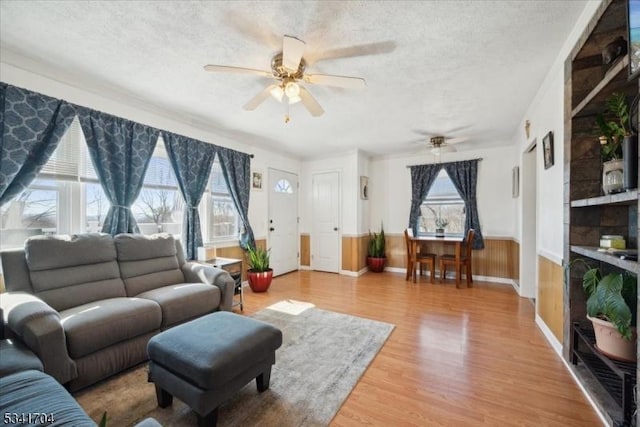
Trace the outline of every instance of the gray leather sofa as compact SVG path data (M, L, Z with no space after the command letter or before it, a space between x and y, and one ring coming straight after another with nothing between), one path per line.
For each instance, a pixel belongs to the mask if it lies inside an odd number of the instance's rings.
M149 339L162 330L218 310L231 310L235 282L226 271L185 260L180 242L165 234L150 236L123 234L114 237L104 234L81 234L70 236L38 236L27 239L23 250L2 251L0 255L7 292L0 295L0 301L9 337L15 336L41 359L45 371L73 391L89 385L134 365L147 360L146 346Z

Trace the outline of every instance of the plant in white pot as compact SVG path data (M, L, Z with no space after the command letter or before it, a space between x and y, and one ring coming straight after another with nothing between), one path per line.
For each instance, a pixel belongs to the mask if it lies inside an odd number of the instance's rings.
M635 361L637 357L636 339L637 285L637 277L630 272L616 273L609 273L603 277L598 268L590 268L583 276L583 287L588 297L587 302L587 318L592 322L596 338L596 345L599 351L611 358L626 361Z

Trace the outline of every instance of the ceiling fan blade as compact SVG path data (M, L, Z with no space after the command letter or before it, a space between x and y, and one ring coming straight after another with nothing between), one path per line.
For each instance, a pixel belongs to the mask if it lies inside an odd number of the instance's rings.
M352 77L332 75L316 74L311 75L305 75L303 78L304 81L311 84L315 84L331 86L345 88L366 88L366 83L365 79L357 77Z
M313 96L305 88L301 86L299 95L303 104L311 114L312 116L316 117L320 116L324 113L323 109Z
M397 44L393 41L383 41L385 42L380 42L357 45L347 47L328 50L320 53L309 59L308 63L314 63L323 60L327 60L348 57L352 57L373 55L389 53L395 50Z
M462 137L450 138L445 138L445 143L448 144L455 144L460 143L466 141L470 139L470 137L466 136Z
M243 106L244 109L250 111L254 110L263 102L270 96L270 91L278 85L272 84L267 87L262 91Z
M283 39L283 66L288 70L292 72L297 71L305 49L305 42L294 37L285 35Z
M266 77L273 77L272 73L268 71L239 67L230 66L214 65L210 64L204 66L204 70L212 72L227 72L236 73L251 74L260 75Z

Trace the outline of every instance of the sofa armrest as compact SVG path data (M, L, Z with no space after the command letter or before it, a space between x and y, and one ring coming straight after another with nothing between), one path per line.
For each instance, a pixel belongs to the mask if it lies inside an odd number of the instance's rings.
M25 343L29 349L39 357L43 364L45 372L49 374L63 384L77 377L77 367L68 354L65 335L60 318L59 313L39 298L31 294L20 292L8 292L0 295L0 302L6 321L6 325L11 334L15 336Z
M181 267L187 282L200 282L217 286L221 292L220 310L225 311L231 311L233 301L235 282L227 271L208 265L195 262L187 262Z

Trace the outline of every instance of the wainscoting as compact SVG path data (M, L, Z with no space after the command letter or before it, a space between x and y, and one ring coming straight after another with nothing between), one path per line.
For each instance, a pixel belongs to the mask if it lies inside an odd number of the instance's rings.
M538 276L539 280L537 300L538 314L561 344L563 341L563 326L564 322L563 301L563 270L562 266L541 255L538 255Z
M237 246L223 247L216 247L216 256L224 258L229 258L242 259L243 263L242 280L245 281L246 279L246 270L248 269L248 265L247 258L244 251L240 247L236 245ZM256 240L256 246L262 248L266 248L266 239Z
M473 256L473 269L474 275L507 279L518 280L519 274L519 243L510 238L489 237L485 239L485 249L474 251ZM342 236L342 270L353 272L358 272L366 267L367 248L369 239L368 234L360 236ZM406 269L406 248L403 234L386 234L386 240L387 268L400 269ZM310 236L302 233L300 237L301 257L301 266L310 266ZM438 255L445 253L453 253L454 246L436 245L430 249Z

